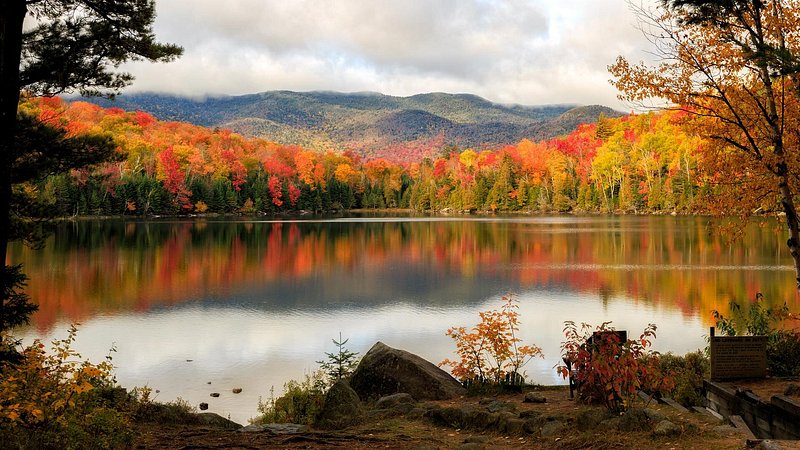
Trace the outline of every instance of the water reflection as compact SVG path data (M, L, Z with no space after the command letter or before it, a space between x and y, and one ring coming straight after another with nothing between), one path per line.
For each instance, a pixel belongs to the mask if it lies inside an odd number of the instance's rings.
M453 345L443 333L449 326L475 324L478 311L495 307L497 298L510 291L519 294L524 336L544 348L547 359L530 365L528 371L538 383L558 382L553 371L564 320L599 322L612 319L618 327L639 332L649 321L659 324L657 348L682 352L702 347L711 309L724 308L730 299L752 299L757 291L774 304L796 304L792 269L776 222L749 225L745 237L731 244L711 227L708 219L661 217L578 217L482 219L358 218L292 221L228 221L216 220L145 222L105 221L80 222L60 227L40 251L13 246L10 261L23 263L31 279L28 292L41 305L24 337L53 337L63 332L67 322L84 321L77 348L97 360L115 343L118 381L127 386L147 384L161 390L164 401L180 396L194 403L208 400L210 390L224 393L211 407L240 421L254 415L257 398L290 378L299 378L331 349L330 339L342 331L354 350L364 353L377 339L436 361L451 356ZM244 387L242 395L229 394L232 387Z

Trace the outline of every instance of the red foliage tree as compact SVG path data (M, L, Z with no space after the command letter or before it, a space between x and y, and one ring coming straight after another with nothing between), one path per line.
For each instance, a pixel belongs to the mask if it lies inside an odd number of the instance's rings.
M282 196L282 184L279 178L275 176L271 176L268 182L268 188L272 199L272 203L276 206L279 207L283 205Z
M190 200L192 193L186 187L184 183L185 179L185 174L181 169L179 164L173 152L173 148L171 145L158 156L163 168L165 178L163 182L166 190L175 195L175 203L184 209L191 210L193 206Z

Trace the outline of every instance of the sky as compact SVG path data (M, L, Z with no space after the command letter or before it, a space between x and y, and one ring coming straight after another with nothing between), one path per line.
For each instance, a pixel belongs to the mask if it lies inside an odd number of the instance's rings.
M370 91L400 96L431 92L472 93L498 103L527 105L569 103L606 105L625 111L631 108L617 99L607 68L620 54L636 61L644 59L649 45L637 27L635 18L625 0L252 0L157 0L156 38L183 46L185 55L173 63L133 63L123 67L137 78L127 92L161 92L194 97L209 95L238 95L272 90L361 92Z

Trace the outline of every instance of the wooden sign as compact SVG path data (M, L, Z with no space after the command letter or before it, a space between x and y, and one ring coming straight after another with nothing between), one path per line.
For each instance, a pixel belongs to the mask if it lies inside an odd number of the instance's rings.
M712 336L710 341L711 369L711 380L717 380L743 378L766 378L766 354L767 336Z

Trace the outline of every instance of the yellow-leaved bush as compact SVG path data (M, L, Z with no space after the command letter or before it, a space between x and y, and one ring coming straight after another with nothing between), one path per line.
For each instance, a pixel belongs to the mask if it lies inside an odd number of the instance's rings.
M64 448L79 448L86 443L91 443L94 448L112 448L131 439L127 414L112 405L97 391L114 388L113 367L110 356L98 364L85 360L72 348L78 329L72 325L66 338L53 341L50 351L38 340L18 351L18 357L0 364L0 436L7 438L11 436L19 440L15 444L23 447L37 444L58 445ZM3 346L15 341L8 336L2 336Z

